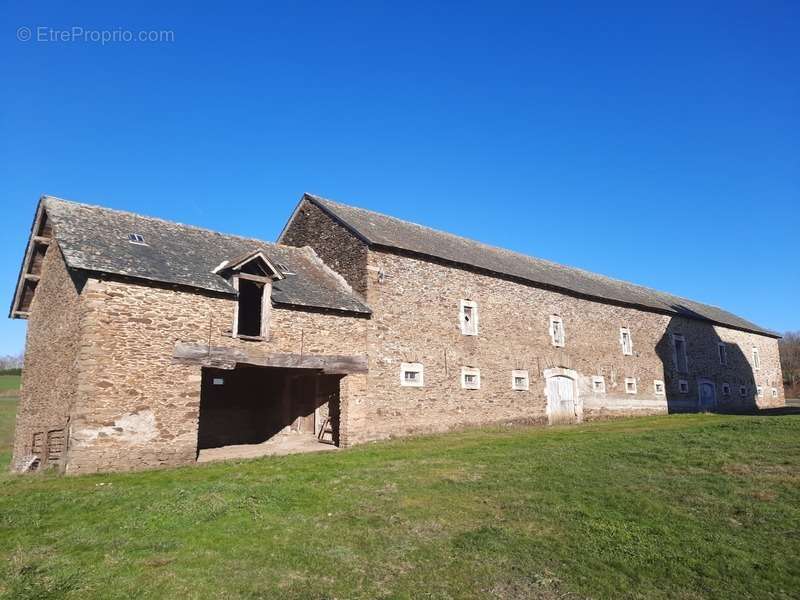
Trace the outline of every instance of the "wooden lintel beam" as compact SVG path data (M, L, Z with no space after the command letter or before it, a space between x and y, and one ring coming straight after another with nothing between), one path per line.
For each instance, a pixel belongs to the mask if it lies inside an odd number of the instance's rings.
M26 273L24 276L25 279L29 281L38 282L40 279L40 275L38 275L31 273Z
M26 319L29 317L30 313L27 311L14 310L12 314L13 318L21 318Z
M32 240L36 244L45 245L49 245L51 242L51 238L47 237L39 236L33 236Z
M238 364L280 368L289 368L315 370L327 374L341 374L366 373L368 369L367 357L363 355L314 355L282 353L260 353L237 348L220 347L178 342L175 346L173 357L174 362L226 369L233 369Z

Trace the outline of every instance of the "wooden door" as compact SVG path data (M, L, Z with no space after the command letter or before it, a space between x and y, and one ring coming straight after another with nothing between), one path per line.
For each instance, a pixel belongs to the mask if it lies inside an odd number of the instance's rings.
M554 376L547 379L548 400L549 408L550 423L572 423L577 421L576 401L574 387L574 381L568 377L564 376Z
M699 403L699 411L709 411L714 409L716 404L715 387L713 383L709 381L703 381L701 380L698 385Z

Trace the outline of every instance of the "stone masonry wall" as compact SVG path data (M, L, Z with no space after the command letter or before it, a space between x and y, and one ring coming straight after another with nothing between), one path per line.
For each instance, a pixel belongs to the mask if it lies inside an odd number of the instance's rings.
M83 283L83 277L69 272L57 244L53 242L46 253L40 277L40 282L31 307L27 327L26 348L20 400L17 413L12 468L31 453L35 434L37 438L36 444L40 449L47 444L48 432L62 432L66 429L70 406L75 399L78 383L78 350L81 332L81 305L79 289ZM56 433L60 439L64 433Z
M312 245L317 254L327 266L342 275L354 290L362 295L366 294L367 284L367 246L355 237L351 233L325 213L317 206L304 199L301 203L294 218L284 233L281 243L294 246Z
M687 319L590 301L418 258L371 250L368 259L368 302L374 313L368 324L369 372L365 402L349 407L352 441L362 441L497 422L547 422L544 369L563 366L578 372L578 390L585 418L654 413L697 408L697 377L707 377L716 382L719 407L732 409L753 403L756 384L767 390L758 405L783 405L776 340ZM459 323L459 303L462 298L478 302L479 336L462 336ZM681 333L687 338L689 373L674 375L670 334ZM400 362L418 362L424 365L424 388L400 386ZM553 347L549 333L549 317L554 314L563 318L566 336L565 348ZM461 389L460 376L461 366L480 367L481 390ZM511 390L512 369L527 369L530 377L530 391ZM622 355L619 327L629 327L633 341L633 356ZM727 368L718 364L717 341L729 342ZM752 345L760 348L762 369L754 372L749 363ZM603 375L606 383L606 394L592 393L592 375ZM637 394L625 394L625 377L637 378ZM655 394L654 380L665 381L666 395ZM723 382L736 386L731 397L722 397ZM689 381L689 393L678 392L679 378ZM748 385L747 398L738 397L738 384ZM777 399L770 396L773 385L779 390ZM378 270L385 274L382 284L377 278Z
M232 298L212 296L179 289L107 279L89 279L84 293L87 311L82 342L82 385L73 413L67 473L127 470L194 463L195 459L201 382L201 367L173 363L172 357L176 341L246 348L257 352L347 354L364 353L366 319L334 314L277 308L271 310L269 341L254 342L231 337L234 302ZM348 432L343 430L344 444L348 441ZM342 394L342 405L350 399ZM342 384L345 389L355 383Z

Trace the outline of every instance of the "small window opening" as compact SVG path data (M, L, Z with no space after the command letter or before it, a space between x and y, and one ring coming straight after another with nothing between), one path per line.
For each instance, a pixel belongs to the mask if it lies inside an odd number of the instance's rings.
M727 383L723 383L722 387L722 391L723 395L728 396L731 394L731 389L729 384Z
M747 393L747 391L745 386L740 386L739 391L741 397L745 397Z
M462 300L460 304L460 311L461 329L463 335L478 335L478 308L476 302L468 300Z
M632 346L632 340L629 328L620 328L620 340L622 348L623 355L633 355Z
M262 314L264 287L263 283L243 279L239 279L238 316L238 320L237 335L257 337L262 335Z
M752 348L753 365L754 369L758 370L759 368L760 370L760 356L759 349L755 347Z
M625 378L625 389L626 393L631 394L637 394L637 383L635 378Z
M462 367L461 379L462 381L462 388L469 389L480 389L480 373L479 369L467 367Z
M771 391L773 399L778 397L778 392L777 388L772 388Z
M295 273L284 263L276 263L275 265L278 269L280 271L285 275L294 275Z
M146 245L145 242L144 238L141 234L135 233L130 233L129 236L129 242L135 244L142 245Z
M660 380L655 380L654 383L654 391L656 395L664 395L665 391L664 382Z
M673 346L675 362L675 367L678 372L683 373L688 372L688 363L686 351L686 344L684 336L679 334L673 334Z
M720 365L726 366L728 363L727 352L727 348L726 343L722 342L718 344L718 349L719 359Z
M213 378L213 382L212 380L213 385L218 386L224 385L224 378Z
M605 382L603 376L592 376L592 388L594 393L605 393L606 389L605 388Z
M689 385L687 380L679 380L679 389L680 393L684 393L684 394L689 392Z
M529 388L529 376L527 370L512 370L512 389L519 391L527 391Z
M764 394L764 392L763 387L759 386L757 388L757 393L758 397L763 398Z
M550 331L552 344L557 347L564 347L565 343L565 333L562 319L556 315L550 317Z
M419 363L402 363L401 365L400 382L402 386L413 387L423 387L423 365Z

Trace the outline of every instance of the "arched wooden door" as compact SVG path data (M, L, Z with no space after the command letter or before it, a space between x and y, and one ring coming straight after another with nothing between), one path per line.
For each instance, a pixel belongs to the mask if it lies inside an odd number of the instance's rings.
M549 422L552 424L563 423L576 423L579 419L579 415L577 397L574 380L564 375L554 375L547 378L547 389Z

